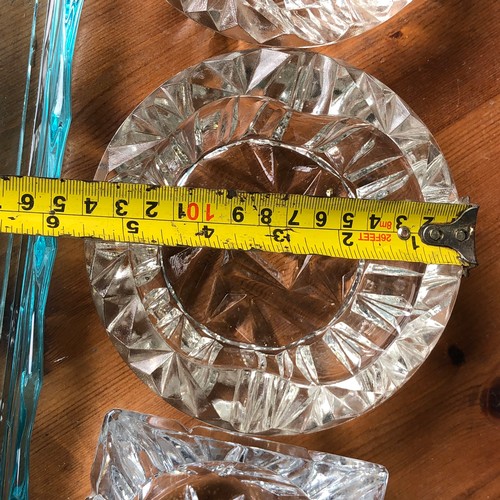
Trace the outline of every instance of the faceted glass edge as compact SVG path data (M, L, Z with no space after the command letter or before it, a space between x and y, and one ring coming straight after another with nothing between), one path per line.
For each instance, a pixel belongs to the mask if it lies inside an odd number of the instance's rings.
M2 337L9 345L6 362L7 372L1 392L2 447L0 458L0 491L5 498L28 498L29 447L39 393L41 388L43 356L43 319L51 273L56 251L56 243L53 238L35 237L23 237L18 248L11 245L7 257L6 273L11 259L19 259L19 267L15 276L5 276L2 287L4 294L10 279L16 281L20 292L6 313L13 315L7 323L9 331L2 331ZM63 155L71 118L70 105L70 79L75 40L83 0L56 0L47 2L44 21L43 40L37 42L35 35L40 16L38 2L34 6L30 59L27 63L27 89L29 85L32 60L38 43L40 47L41 63L36 96L26 95L25 106L34 99L36 108L32 136L23 142L27 116L25 111L20 132L19 165L17 174L50 177L58 177L61 171ZM29 161L26 170L22 164L22 156L29 151Z
M333 425L357 416L383 401L405 382L428 355L446 324L459 287L461 270L458 266L424 265L417 297L411 306L397 302L397 296L365 295L362 302L356 302L354 313L368 321L395 330L397 337L372 365L354 371L352 376L334 383L321 382L310 346L301 346L291 358L286 351L277 356L235 348L204 336L188 320L181 335L174 336L182 314L169 305L170 293L167 288L155 288L153 278L161 272L157 248L145 245L129 250L129 246L89 242L87 246L87 260L94 298L99 312L116 347L135 372L154 390L183 410L209 423L252 433L283 433L306 432ZM181 72L150 95L132 114L117 132L100 165L97 177L133 182L161 183L151 158L155 148L181 121L208 102L238 95L270 96L297 110L316 114L357 117L371 123L394 141L405 155L426 201L457 202L457 194L444 158L428 130L396 94L371 76L319 54L298 52L283 52L261 49L217 57ZM349 325L337 325L343 345L328 347L349 364L352 356L369 348ZM372 262L365 270L376 280L380 276L413 277L415 271ZM178 158L193 154L181 135L176 142ZM227 398L211 401L210 395L217 384L225 386ZM294 362L309 383L293 380L289 368ZM379 196L380 192L395 188L386 184L361 197ZM174 157L164 168L171 169L176 161ZM263 371L276 365L275 374ZM232 362L224 366L219 359ZM324 335L325 342L333 336ZM152 168L143 168L144 162Z
M388 20L409 4L412 0L379 0L375 1L357 0L322 0L310 3L304 0L288 0L284 2L268 1L260 1L249 3L239 0L208 1L202 4L193 0L167 0L171 5L194 21L226 36L256 44L285 47L317 46L334 43L360 34Z
M388 471L381 465L322 452L308 451L304 448L202 427L186 428L174 420L123 410L112 410L105 417L91 474L92 493L88 500L123 500L135 498L140 493L142 498L147 498L155 480L165 474L177 475L191 464L233 464L248 470L270 472L305 493L306 497L312 499L383 499L388 479Z

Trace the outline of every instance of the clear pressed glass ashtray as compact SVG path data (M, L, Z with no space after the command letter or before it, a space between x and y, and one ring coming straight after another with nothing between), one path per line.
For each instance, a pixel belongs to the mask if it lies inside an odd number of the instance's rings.
M226 500L345 499L375 500L384 498L388 475L385 468L376 464L325 453L311 452L299 447L257 439L201 427L186 429L176 421L123 410L112 410L105 418L91 475L93 493L87 500L206 500L211 499Z
M137 375L172 405L208 423L242 432L267 434L308 432L339 424L366 412L394 393L425 360L445 326L458 291L461 267L397 262L343 260L329 257L177 247L173 248L88 241L87 261L94 299L100 315L115 346ZM97 172L98 180L330 196L453 202L458 197L445 160L426 127L394 92L369 75L326 56L310 52L262 50L225 54L187 69L158 88L138 106L119 129L107 149Z
M168 2L193 20L224 35L252 43L286 47L315 46L334 43L362 33L389 19L407 5L412 0L299 0L271 1L259 0L248 2L241 0L210 0L203 2L192 0L168 0Z

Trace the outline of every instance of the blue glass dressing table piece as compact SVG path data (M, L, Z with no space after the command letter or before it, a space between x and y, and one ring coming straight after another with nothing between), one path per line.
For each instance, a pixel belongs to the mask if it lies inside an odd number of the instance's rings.
M70 83L72 59L77 28L83 0L14 0L0 3L0 174L59 177L71 118L70 101ZM24 499L28 497L29 446L38 398L42 381L43 349L43 318L49 283L56 250L56 241L52 238L18 236L1 234L0 239L0 454L0 499Z

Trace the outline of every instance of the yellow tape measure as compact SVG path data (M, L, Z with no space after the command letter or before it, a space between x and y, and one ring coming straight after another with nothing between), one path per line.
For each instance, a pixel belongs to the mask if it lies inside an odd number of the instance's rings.
M52 236L89 237L124 242L178 246L202 246L227 249L259 250L300 254L316 254L353 259L390 260L475 266L474 241L475 224L478 206L472 205L313 197L301 195L265 194L246 193L232 190L215 190L135 184L52 179L29 177L2 177L0 181L0 232Z

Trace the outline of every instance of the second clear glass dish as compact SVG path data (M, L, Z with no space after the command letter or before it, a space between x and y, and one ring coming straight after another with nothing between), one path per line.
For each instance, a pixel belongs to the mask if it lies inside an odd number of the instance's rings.
M317 0L313 2L306 0L287 0L283 1L267 0L257 0L250 2L239 0L210 0L201 3L194 0L167 0L175 7L191 19L226 36L257 44L286 47L299 47L323 45L337 42L362 33L393 17L412 0Z
M105 418L91 475L93 494L87 500L129 500L133 499L154 500L166 499L173 500L247 500L321 500L336 499L383 500L389 474L381 465L320 452L308 451L299 447L237 435L203 427L187 429L176 421L123 410L112 410Z

